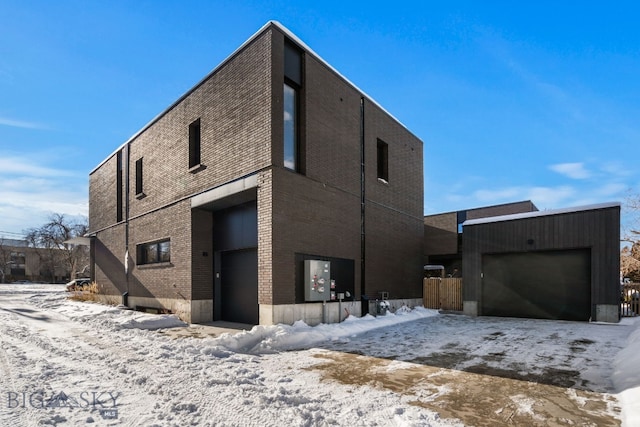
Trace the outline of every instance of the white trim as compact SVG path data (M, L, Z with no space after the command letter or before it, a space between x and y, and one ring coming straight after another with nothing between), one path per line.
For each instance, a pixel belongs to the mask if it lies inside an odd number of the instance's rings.
M220 186L192 197L191 200L191 208L196 208L227 197L253 188L257 188L257 174L255 174L245 178Z
M555 215L585 211L590 210L595 210L618 207L622 205L618 202L608 202L610 203L605 203L581 206L551 210L529 212L491 217L468 220L463 222L462 227L480 224L491 223L520 219Z

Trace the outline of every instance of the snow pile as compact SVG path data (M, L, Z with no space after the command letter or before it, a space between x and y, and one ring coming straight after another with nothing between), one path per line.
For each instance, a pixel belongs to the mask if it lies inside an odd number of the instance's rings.
M113 319L113 323L123 328L147 329L152 330L177 327L184 327L189 325L185 322L181 321L176 315L160 314L151 314L139 312L127 311L127 314Z
M262 354L310 348L322 342L339 340L344 342L353 336L388 326L438 315L438 311L417 307L412 310L403 307L394 313L389 312L385 315L376 317L369 315L359 318L351 315L339 324L322 324L312 327L302 321L298 321L291 325L254 326L250 331L245 331L234 334L223 334L218 337L205 340L210 352L217 352L210 347L221 347L219 354L226 354L226 350L233 352ZM97 303L68 300L65 295L58 293L39 294L31 296L31 300L40 307L54 310L70 319L86 323L105 326L115 329L142 329L153 330L189 326L174 315L164 315L143 313Z
M224 334L212 340L217 344L235 352L250 353L271 353L310 348L324 341L347 340L353 336L379 328L438 315L438 311L425 309L420 306L410 311L400 310L395 314L389 312L384 316L375 317L368 315L361 318L350 316L341 323L333 324L322 324L312 327L302 321L298 321L291 325L280 324L272 326L255 326L250 330L235 334Z
M107 324L116 329L143 329L154 330L168 328L189 326L179 318L175 315L162 315L133 311L123 307L116 307L88 301L84 302L67 299L68 294L53 293L56 291L50 291L46 293L39 293L31 296L32 301L42 308L51 309L70 319L82 322L99 322Z
M640 425L640 321L637 317L633 319L623 319L623 321L633 322L635 327L633 332L629 336L625 347L617 355L613 363L614 371L612 378L622 404L623 410L624 425L631 426L636 426Z

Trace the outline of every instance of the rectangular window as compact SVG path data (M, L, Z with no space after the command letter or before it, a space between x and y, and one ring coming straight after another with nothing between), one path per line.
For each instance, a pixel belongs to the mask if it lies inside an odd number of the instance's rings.
M135 182L136 196L140 196L144 195L143 188L143 158L141 158L136 161L135 166L135 173L136 173L135 177Z
M165 240L149 243L141 244L137 246L137 251L138 257L137 264L140 265L160 263L167 263L171 261L170 252L170 240Z
M201 165L201 130L200 119L197 119L189 125L189 169L195 168Z
M303 87L303 55L301 50L291 41L285 39L284 48L284 77L283 96L284 130L284 166L289 169L303 174L303 165L300 163L303 162L300 125L301 121L301 94Z
M284 70L285 78L293 82L298 86L302 86L302 58L301 51L292 43L288 41L285 41L284 50Z
M123 172L122 155L122 151L118 151L116 157L117 157L116 162L117 163L116 170L116 210L117 222L121 222L123 219Z
M297 90L285 83L284 86L284 166L289 169L297 171L297 148L298 144L297 125Z
M377 175L378 179L388 182L389 178L388 173L388 144L378 139L377 144Z

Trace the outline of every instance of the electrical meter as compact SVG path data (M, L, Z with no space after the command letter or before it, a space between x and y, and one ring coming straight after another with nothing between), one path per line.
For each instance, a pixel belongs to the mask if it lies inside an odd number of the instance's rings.
M331 286L330 261L313 260L305 260L304 263L305 276L304 274L305 286L305 301L331 301Z

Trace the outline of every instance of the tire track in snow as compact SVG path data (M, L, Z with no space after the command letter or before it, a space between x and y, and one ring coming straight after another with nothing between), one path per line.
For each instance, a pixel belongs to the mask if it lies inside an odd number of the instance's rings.
M3 305L4 315L10 322L3 322L0 334L16 351L10 356L5 352L7 371L18 372L21 380L2 388L18 393L43 393L47 398L62 391L66 394L86 393L85 397L91 402L94 391L101 393L110 391L123 394L118 407L121 420L126 425L139 425L140 416L151 409L144 404L151 400L138 398L147 393L144 384L126 382L127 377L118 374L124 361L131 362L140 358L128 348L98 338L95 331L85 325L80 325L52 311L19 301L8 299ZM90 420L101 420L99 404L90 409L76 409L70 414L67 407L54 410L30 408L28 402L24 408L15 408L8 416L21 421L4 425L40 425L44 423L57 423L65 420L72 423L84 423ZM33 374L33 365L37 367L37 373Z

